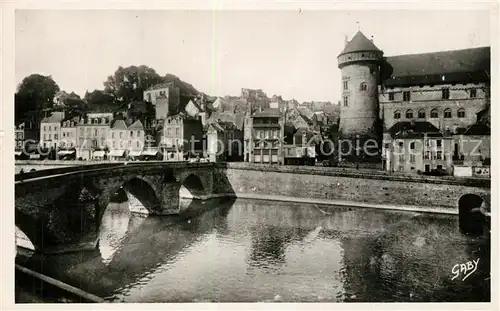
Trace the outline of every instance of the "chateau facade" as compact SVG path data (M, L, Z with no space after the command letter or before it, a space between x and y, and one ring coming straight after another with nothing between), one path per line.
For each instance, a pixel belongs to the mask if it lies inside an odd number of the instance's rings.
M490 47L486 47L418 54L391 56L387 57L359 30L351 41L347 41L344 49L338 57L339 67L342 71L342 101L339 131L343 137L347 138L368 136L381 142L381 157L385 169L393 171L430 171L438 169L451 173L454 164L453 160L463 154L463 134L473 127L476 136L484 136L484 144L489 144L489 125L480 120L485 114L489 114L490 100ZM488 150L488 154L478 155L480 159L490 158L489 146L483 145L478 150ZM422 148L417 148L407 139L412 139L422 144ZM482 130L477 132L477 124L482 124ZM409 150L401 150L403 146L414 147ZM435 146L432 150L424 147ZM376 128L380 125L380 133Z

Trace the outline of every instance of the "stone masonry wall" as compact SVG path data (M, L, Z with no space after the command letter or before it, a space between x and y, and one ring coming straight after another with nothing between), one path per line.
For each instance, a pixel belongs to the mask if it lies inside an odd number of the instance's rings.
M301 174L300 170L282 167L273 170L254 168L239 168L235 167L226 169L226 175L229 183L237 196L254 195L277 196L285 196L303 199L313 199L343 201L392 206L412 206L416 208L436 208L458 211L458 201L462 195L469 193L481 194L489 197L490 193L489 185L480 186L480 181L476 184L464 181L456 182L437 180L432 180L428 182L420 182L411 178L394 178L390 176L374 176L367 178L346 174Z

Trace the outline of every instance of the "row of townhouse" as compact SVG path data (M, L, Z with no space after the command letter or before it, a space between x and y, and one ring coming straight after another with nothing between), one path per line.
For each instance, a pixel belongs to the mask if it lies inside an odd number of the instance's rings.
M145 128L141 120L136 120L132 122L127 121L120 118L116 119L113 117L113 113L90 113L83 117L65 118L64 112L55 112L41 121L40 132L39 145L41 149L52 149L56 150L58 156L73 156L82 160L101 159L116 159L133 158L143 156L148 156L152 157L156 156L157 152L154 148L150 148L149 143L152 139L145 134Z

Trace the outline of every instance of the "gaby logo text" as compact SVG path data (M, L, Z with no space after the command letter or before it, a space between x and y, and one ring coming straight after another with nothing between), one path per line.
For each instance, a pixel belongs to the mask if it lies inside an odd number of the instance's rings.
M462 275L463 275L462 282L466 279L473 273L477 270L478 265L479 261L479 257L477 260L468 261L467 263L457 264L452 268L452 272L454 275L451 280L453 280L457 278Z

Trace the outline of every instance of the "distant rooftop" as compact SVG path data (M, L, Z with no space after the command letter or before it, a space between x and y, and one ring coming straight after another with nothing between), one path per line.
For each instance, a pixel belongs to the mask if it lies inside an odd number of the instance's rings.
M398 122L388 129L388 133L394 138L413 138L422 137L426 135L430 137L441 137L442 135L438 128L428 122L424 121L417 121L413 122L409 121L402 121Z
M281 113L279 109L277 108L268 108L261 111L258 111L253 114L252 117L280 117L281 115Z
M172 87L174 86L174 82L164 82L166 83L157 84L152 86L145 90L147 91L159 89L163 89L167 88Z
M64 118L64 112L51 112L53 113L49 116L45 118L40 122L42 123L56 123L61 122Z

